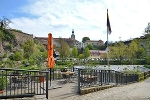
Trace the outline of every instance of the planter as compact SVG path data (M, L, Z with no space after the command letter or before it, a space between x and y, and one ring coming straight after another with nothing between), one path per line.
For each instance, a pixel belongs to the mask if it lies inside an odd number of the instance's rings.
M39 82L44 82L45 81L45 77L43 76L39 76Z
M0 94L3 94L4 90L0 90Z

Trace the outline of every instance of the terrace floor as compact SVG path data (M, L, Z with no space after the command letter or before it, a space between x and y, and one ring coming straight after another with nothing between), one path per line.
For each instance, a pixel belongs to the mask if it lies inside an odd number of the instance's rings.
M129 85L123 85L107 89L95 92L90 93L83 95L78 95L77 92L77 83L68 83L59 85L59 84L53 86L54 82L52 82L52 86L56 88L57 89L53 89L49 90L49 98L48 100L150 100L150 78L149 78L145 80L137 83L127 84ZM37 97L36 95L37 100L46 100L48 99L45 99L45 95L43 96L38 95ZM60 87L59 86L61 86L61 89Z

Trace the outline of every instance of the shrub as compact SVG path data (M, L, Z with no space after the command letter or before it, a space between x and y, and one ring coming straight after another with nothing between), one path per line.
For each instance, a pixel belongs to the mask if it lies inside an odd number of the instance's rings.
M21 52L16 51L15 53L9 56L10 61L11 60L18 61L23 59L23 57L21 53Z
M7 85L7 78L3 76L0 76L0 90L4 90Z

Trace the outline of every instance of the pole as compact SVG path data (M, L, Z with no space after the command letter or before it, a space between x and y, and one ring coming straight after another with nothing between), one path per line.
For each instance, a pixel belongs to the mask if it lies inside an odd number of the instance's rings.
M111 33L111 29L109 20L108 9L107 10L107 64L109 67L109 56L108 51L109 53L108 42L109 44L108 39L108 34Z
M50 87L51 85L51 67L50 69Z
M109 52L108 45L108 26L107 28L107 64L109 67L109 57L108 50Z

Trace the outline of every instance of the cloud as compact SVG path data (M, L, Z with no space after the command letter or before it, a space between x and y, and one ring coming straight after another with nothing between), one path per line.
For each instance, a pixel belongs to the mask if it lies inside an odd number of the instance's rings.
M23 13L31 15L31 17L23 17L11 19L14 22L11 25L12 28L20 29L24 32L38 36L47 37L47 33L52 33L54 38L55 37L63 37L67 38L71 36L72 27L73 29L74 27L76 38L77 40L81 41L84 36L90 37L91 40L97 40L102 39L100 40L106 41L107 39L106 26L106 11L108 7L109 12L110 22L112 30L112 34L110 35L109 36L109 41L118 41L121 36L121 40L125 40L141 36L144 30L144 29L149 21L150 15L149 6L150 2L147 0L143 1L137 0L126 0L122 1L116 0L91 0L93 1L87 0L35 0L37 1L31 0L30 4L25 6L20 9Z

